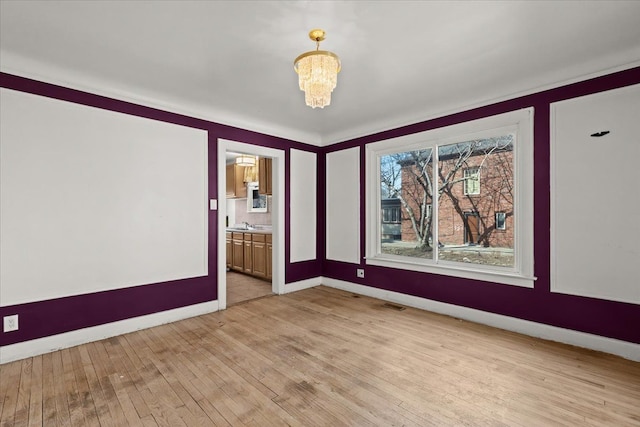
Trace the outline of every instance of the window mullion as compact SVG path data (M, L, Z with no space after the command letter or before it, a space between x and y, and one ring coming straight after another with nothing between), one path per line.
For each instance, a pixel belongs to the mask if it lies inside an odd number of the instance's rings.
M433 153L433 163L432 170L433 176L432 180L433 184L432 193L432 237L432 242L433 260L435 264L439 264L439 222L438 218L439 214L439 182L438 178L439 166L439 160L438 145L436 144L432 147Z

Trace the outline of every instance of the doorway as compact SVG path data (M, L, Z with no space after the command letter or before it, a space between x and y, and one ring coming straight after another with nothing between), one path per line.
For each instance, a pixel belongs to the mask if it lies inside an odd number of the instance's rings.
M218 305L221 310L243 298L247 299L272 294L282 294L284 290L284 174L285 150L272 149L229 140L219 139L217 152L218 158L218 250L217 275ZM247 210L252 211L254 207L248 208L248 200L247 196L227 200L226 195L231 182L227 178L227 153L240 153L251 156L271 159L270 166L271 183L272 188L269 207L271 224L271 230L261 229L257 226L264 227L264 212L251 212L247 218ZM254 273L252 265L254 258L260 261L261 257L254 257L252 250L260 251L263 247L262 239L266 250L268 240L269 254L267 264L271 279L271 283L264 277L262 268L256 268ZM244 249L236 251L248 260L245 271L240 271L238 262L231 272L227 274L229 248L233 252L234 244ZM242 210L238 221L227 223L227 213L229 209ZM255 222L249 218L256 218Z
M465 216L465 223L464 244L474 244L478 243L479 233L479 216L477 212L469 212L464 214Z
M226 165L226 194L227 210L219 214L226 214L226 259L227 271L226 276L227 306L233 305L259 298L272 295L272 229L273 193L271 167L273 161L270 157L258 156L247 153L226 151L225 157Z

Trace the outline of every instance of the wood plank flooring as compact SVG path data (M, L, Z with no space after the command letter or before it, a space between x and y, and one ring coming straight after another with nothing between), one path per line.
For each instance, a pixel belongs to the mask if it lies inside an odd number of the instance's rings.
M226 272L227 286L227 305L228 307L236 304L262 297L273 295L272 290L272 285L270 282L263 280L244 274L232 271Z
M541 340L411 308L397 310L381 301L322 286L290 294L254 300L222 311L2 365L0 369L0 426L334 426L640 426L640 364L609 355Z

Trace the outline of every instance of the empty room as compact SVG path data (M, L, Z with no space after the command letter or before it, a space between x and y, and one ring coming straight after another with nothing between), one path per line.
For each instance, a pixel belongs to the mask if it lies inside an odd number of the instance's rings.
M636 162L640 156L640 1L124 1L0 0L0 426L640 426L640 200Z

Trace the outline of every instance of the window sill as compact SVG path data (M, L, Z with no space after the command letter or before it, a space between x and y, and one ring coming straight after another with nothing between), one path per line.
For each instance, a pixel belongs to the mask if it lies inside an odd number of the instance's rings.
M483 266L464 265L458 266L459 265L438 264L438 265L422 262L409 260L404 257L397 257L384 255L365 259L366 264L398 269L436 274L470 279L489 282L509 285L529 288L533 288L536 277L528 277L513 271L506 271L504 272L482 268Z

